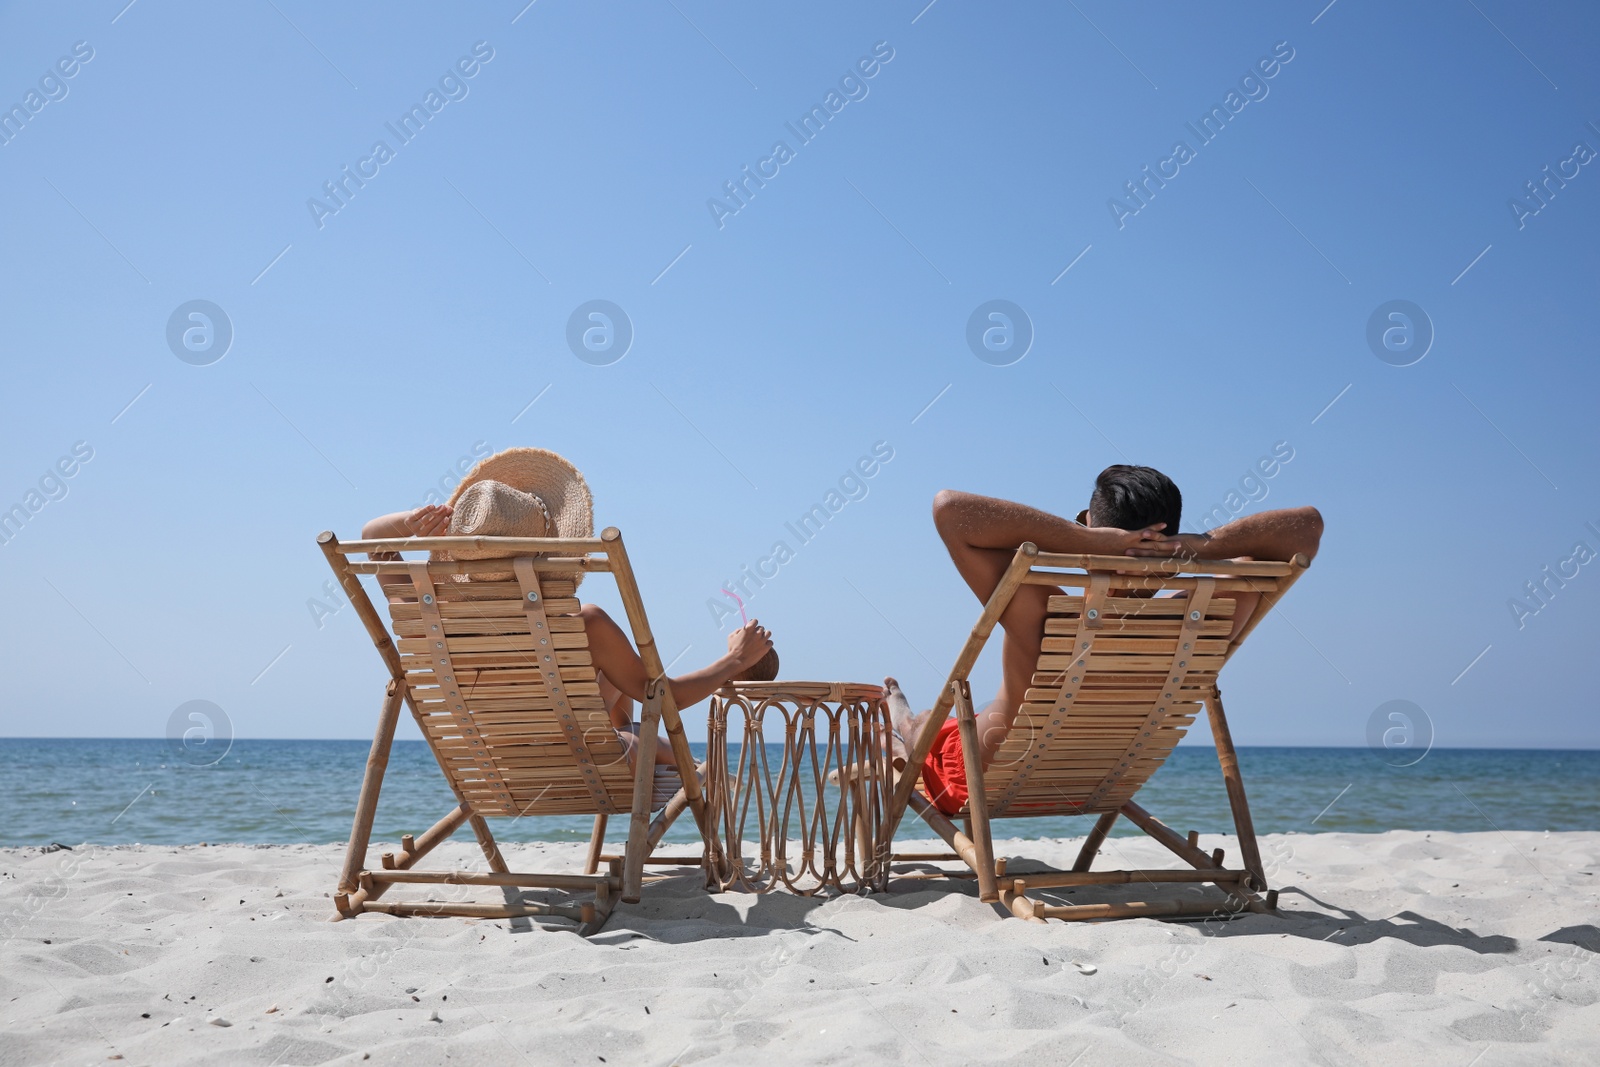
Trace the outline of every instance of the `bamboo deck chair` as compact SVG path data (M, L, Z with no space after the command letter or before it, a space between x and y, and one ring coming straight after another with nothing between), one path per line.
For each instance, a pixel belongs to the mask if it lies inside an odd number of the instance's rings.
M976 875L982 901L1004 903L1014 915L1033 921L1198 915L1275 909L1277 893L1268 886L1217 682L1218 672L1310 563L1303 555L1290 562L1234 562L1043 553L1029 542L1019 548L964 646L891 798L888 838L910 807L955 851ZM1005 608L1021 584L1060 586L1066 593L1050 596L1041 656L1015 723L986 772L978 766L978 741L968 676ZM1198 833L1179 834L1149 814L1132 798L1162 764L1199 712L1205 703L1236 830L1243 866L1228 868L1220 848L1208 854L1198 846ZM993 858L991 822L1000 817L1098 815L1071 870L1007 875L1005 861ZM938 727L954 704L971 793L959 828L915 788ZM1213 883L1228 895L1225 905L1188 898L1119 903L1048 905L1026 895L1035 888L1157 883ZM1189 864L1192 869L1090 872L1090 866L1120 814ZM1260 592L1259 607L1236 639L1228 641L1236 601L1215 594L1238 591ZM1150 598L1110 596L1112 589L1150 591ZM1183 591L1186 597L1161 596L1162 591ZM925 860L929 855L891 858Z
M638 901L645 862L701 863L703 858L649 858L674 819L688 807L705 837L706 819L700 783L620 533L609 527L596 538L421 537L341 542L329 531L317 540L390 673L334 903L342 917L373 911L397 915L449 915L487 917L553 916L574 921L585 937L602 927L617 900ZM616 581L639 653L650 677L633 770L601 700L575 592L577 576L608 571ZM457 807L420 835L403 835L401 852L383 854L381 868L369 868L366 859L373 820L402 702L410 708L456 799ZM486 820L547 815L595 815L585 873L561 875L509 872ZM399 882L501 887L509 900L518 886L593 895L577 904L381 901L380 897ZM419 870L415 863L465 824L472 826L489 872ZM403 580L404 588L389 588L394 642L357 577L361 573ZM505 550L509 559L407 561L399 552L447 550L464 545ZM626 814L630 819L624 857L601 856L607 817ZM655 760L658 724L664 724L678 771L661 790ZM514 580L460 582L454 576L491 567ZM351 559L369 553L396 553L394 559Z

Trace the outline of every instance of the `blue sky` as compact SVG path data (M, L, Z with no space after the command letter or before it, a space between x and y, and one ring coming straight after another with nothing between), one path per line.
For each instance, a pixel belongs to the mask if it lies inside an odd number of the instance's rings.
M1425 709L1440 745L1597 746L1600 733L1588 663L1600 631L1600 565L1573 562L1540 604L1524 587L1600 541L1594 367L1600 167L1573 149L1600 150L1596 9L1589 5L1307 3L984 5L947 0L773 8L684 0L622 4L314 5L294 0L226 5L117 1L0 8L0 105L23 107L0 145L7 418L0 425L0 507L39 505L0 547L9 684L0 698L0 735L161 736L173 709L194 698L216 702L242 738L368 736L381 695L382 668L351 610L314 617L328 574L313 537L413 503L473 450L531 444L560 450L588 473L601 523L624 531L662 647L684 667L714 658L724 636L707 603L876 446L893 456L750 603L776 633L787 677L870 680L892 673L928 703L979 609L942 553L927 514L934 492L956 486L1075 514L1099 468L1122 460L1161 466L1183 487L1191 529L1275 449L1293 451L1247 508L1317 504L1328 524L1318 563L1229 669L1224 686L1239 743L1361 745L1375 708L1401 698ZM635 335L624 358L604 366L578 359L565 339L573 310L599 298L623 308ZM196 366L168 347L168 319L193 299L220 306L234 333L224 358ZM1019 306L1034 336L1019 362L980 360L966 341L968 317L992 299ZM1435 334L1424 359L1379 358L1366 339L1373 312L1398 299L1419 306ZM780 140L792 155L732 214L723 184L772 157ZM1193 155L1142 204L1124 191L1182 141ZM387 129L433 90L439 108L408 142ZM808 143L789 129L833 91L837 111ZM347 167L370 175L338 206L323 191ZM1546 168L1569 176L1539 203L1524 188ZM1208 144L1188 128L1217 105L1228 120Z

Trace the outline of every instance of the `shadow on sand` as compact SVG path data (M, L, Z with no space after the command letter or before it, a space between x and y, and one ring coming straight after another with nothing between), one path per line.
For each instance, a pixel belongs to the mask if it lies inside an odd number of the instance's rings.
M762 894L707 894L698 868L680 868L655 872L639 905L619 905L607 927L589 939L594 944L618 947L643 937L667 943L764 936L781 930L848 937L838 930L812 923L814 913L838 895L801 896L781 890ZM1190 927L1203 936L1227 937L1285 935L1349 946L1393 939L1419 947L1458 946L1481 954L1509 954L1520 949L1516 938L1497 934L1481 935L1466 927L1454 927L1410 910L1377 919L1321 899L1296 886L1282 886L1277 914L1230 913L1227 898L1210 886L1178 888L1178 893L1216 902L1219 911L1211 918L1154 920ZM939 869L928 863L897 871L888 892L860 898L886 908L913 910L949 893L978 896L974 879L926 877ZM1112 903L1135 900L1148 895L1138 886L1097 886L1042 891L1038 898L1061 904ZM1600 927L1582 924L1553 931L1538 940L1570 945L1591 953L1600 953ZM507 891L507 901L541 902L548 899L544 893ZM506 920L512 932L529 932L537 925L529 919ZM1005 907L993 905L997 919L1012 919ZM1174 896L1174 887L1166 884L1161 891ZM1295 897L1310 906L1294 907Z

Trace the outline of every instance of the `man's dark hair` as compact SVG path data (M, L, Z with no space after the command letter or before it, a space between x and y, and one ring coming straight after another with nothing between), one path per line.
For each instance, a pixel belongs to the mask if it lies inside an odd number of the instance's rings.
M1093 525L1128 530L1137 530L1158 523L1165 523L1164 535L1179 533L1182 508L1181 494L1175 483L1163 473L1151 467L1118 464L1107 467L1097 477L1089 508L1089 516Z

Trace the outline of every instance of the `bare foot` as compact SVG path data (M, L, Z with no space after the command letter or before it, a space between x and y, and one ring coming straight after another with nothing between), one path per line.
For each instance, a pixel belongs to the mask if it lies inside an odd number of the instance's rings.
M914 723L909 701L895 678L886 676L884 680L885 697L895 733L903 741L909 742L914 736L912 732Z

